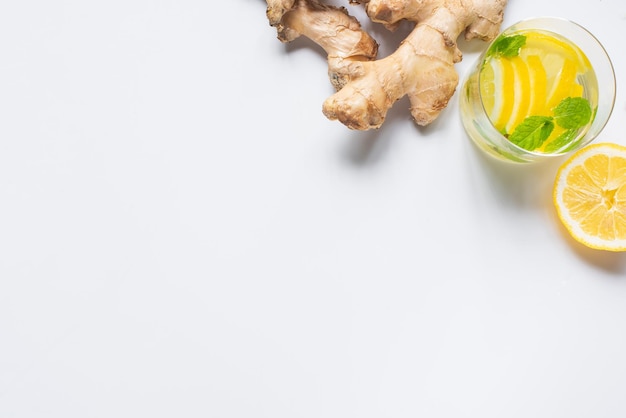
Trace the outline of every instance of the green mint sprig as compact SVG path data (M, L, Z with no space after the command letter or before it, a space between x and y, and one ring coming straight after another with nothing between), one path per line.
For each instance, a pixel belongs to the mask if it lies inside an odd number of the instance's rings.
M532 151L540 147L548 138L552 132L555 126L552 117L548 116L530 116L525 119L517 126L512 134L507 138L512 142L522 148Z
M577 129L583 127L590 121L592 113L591 107L587 99L580 97L569 97L562 100L554 109L555 120L558 125L566 129Z
M520 49L525 45L526 41L526 35L522 35L502 36L502 35L496 39L487 52L487 56L505 57L510 58L514 57L519 55Z
M516 127L514 131L508 138L511 142L523 148L532 151L541 147L550 136L555 127L555 123L562 128L567 129L562 134L546 145L545 152L549 153L559 151L576 137L578 130L588 124L592 116L592 112L590 104L588 100L581 97L569 97L562 100L553 110L554 116L529 116Z
M544 149L544 152L548 153L552 153L556 152L560 150L576 138L578 131L577 129L569 129L561 134L556 138L547 144Z

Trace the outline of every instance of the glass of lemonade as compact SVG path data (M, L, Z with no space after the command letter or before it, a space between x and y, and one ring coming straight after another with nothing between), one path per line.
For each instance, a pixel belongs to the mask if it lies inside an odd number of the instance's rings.
M500 159L515 162L532 162L573 152L593 141L605 126L613 109L616 91L614 70L610 58L598 40L582 26L567 20L549 17L542 17L521 21L504 30L481 55L463 83L460 96L461 118L468 135L484 151Z

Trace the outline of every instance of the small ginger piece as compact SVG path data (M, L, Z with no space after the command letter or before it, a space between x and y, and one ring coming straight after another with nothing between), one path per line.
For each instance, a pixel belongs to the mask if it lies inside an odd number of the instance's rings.
M414 28L393 53L383 59L376 59L377 44L344 9L320 4L317 0L267 0L268 8L267 15L271 25L277 28L279 40L287 42L303 34L321 45L328 54L330 79L337 92L324 101L322 111L330 120L338 120L351 129L363 130L380 128L388 111L395 102L406 95L410 98L411 114L417 125L428 125L437 118L455 92L459 78L454 66L463 57L455 42L463 31L467 40L477 38L487 41L492 40L499 32L507 0L350 0L351 3L363 3L371 20L382 24L392 30L403 20L415 22Z
M354 67L354 63L375 59L378 51L378 44L361 26L357 19L349 15L346 9L321 4L314 0L267 0L267 15L271 25L277 28L278 39L284 42L289 42L302 35L309 38L322 47L328 55L328 71L330 80L335 90L341 89L350 79L358 74L358 69Z

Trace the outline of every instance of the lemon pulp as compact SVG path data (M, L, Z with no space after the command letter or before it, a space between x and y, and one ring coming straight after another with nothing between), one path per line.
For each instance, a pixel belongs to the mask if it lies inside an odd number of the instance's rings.
M559 218L573 237L578 241L592 248L614 251L626 251L626 147L609 143L601 143L584 147L567 160L559 169L554 186L553 199Z

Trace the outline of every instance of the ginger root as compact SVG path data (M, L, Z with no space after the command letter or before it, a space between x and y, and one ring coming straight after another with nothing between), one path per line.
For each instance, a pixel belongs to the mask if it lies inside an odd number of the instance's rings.
M339 121L351 129L364 130L379 128L383 123L388 111L396 101L407 95L410 101L411 115L418 125L427 125L434 121L446 106L456 90L459 78L453 65L463 58L456 41L463 31L467 40L477 38L487 41L494 39L499 32L507 0L350 0L350 2L364 4L369 19L393 30L403 20L414 22L415 26L394 52L386 57L377 59L378 44L344 8L322 4L317 0L267 0L267 16L271 26L276 28L279 41L288 42L302 35L319 44L327 52L329 77L336 92L323 103L322 111L327 118Z

